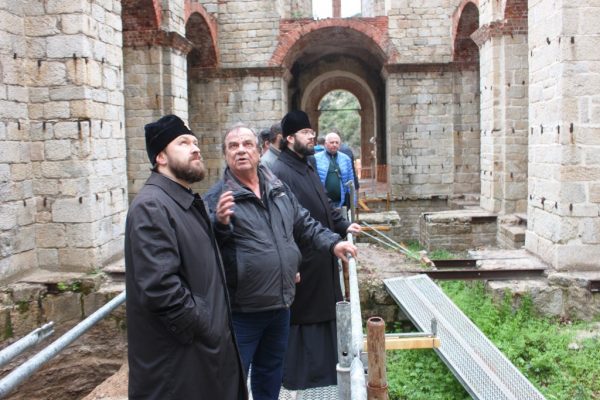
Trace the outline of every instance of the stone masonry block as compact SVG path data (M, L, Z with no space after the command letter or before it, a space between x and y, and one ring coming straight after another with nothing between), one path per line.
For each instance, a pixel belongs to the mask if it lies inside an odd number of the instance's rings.
M52 206L52 217L54 222L73 223L79 223L92 222L98 219L102 214L102 212L97 205L88 197L85 198L81 197L80 198L62 199L56 199Z
M71 144L70 140L53 140L45 142L45 159L49 161L53 161L69 159L71 156Z
M44 248L60 248L66 246L66 226L63 224L41 224L36 227L36 246Z
M70 1L56 0L48 0L46 4L46 9L48 14L90 14L90 3L86 0L74 0Z
M97 268L102 267L99 258L99 249L95 248L63 248L59 250L59 264L61 269L77 272L94 272Z
M42 310L47 321L54 321L55 324L63 324L69 322L78 322L82 318L81 295L80 293L65 292L58 294L50 294L42 299Z

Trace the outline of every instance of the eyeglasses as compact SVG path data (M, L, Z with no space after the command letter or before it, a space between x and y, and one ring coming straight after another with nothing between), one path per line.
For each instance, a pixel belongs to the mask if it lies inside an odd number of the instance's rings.
M307 128L305 129L303 129L296 132L296 134L300 134L304 136L310 136L314 137L316 136L316 132L314 130Z

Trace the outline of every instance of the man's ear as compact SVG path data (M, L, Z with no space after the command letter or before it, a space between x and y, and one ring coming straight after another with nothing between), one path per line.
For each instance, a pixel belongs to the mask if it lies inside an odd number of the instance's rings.
M163 150L157 154L156 159L156 165L160 166L164 166L167 165L167 157L166 152L167 151Z

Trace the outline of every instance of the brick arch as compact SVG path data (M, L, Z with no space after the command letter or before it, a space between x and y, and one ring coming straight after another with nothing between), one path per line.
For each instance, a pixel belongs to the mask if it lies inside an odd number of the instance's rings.
M457 21L456 30L454 34L453 47L453 59L455 62L468 63L479 63L479 49L477 45L470 36L479 29L479 10L473 2L467 1L462 8Z
M219 62L219 56L217 42L217 24L215 20L200 4L191 2L187 0L185 6L185 20L186 38L192 42L193 47L188 56L188 62L191 67L199 67L203 68L210 67L216 67Z
M160 0L122 0L122 14L123 32L157 30L160 26L162 21L162 9L160 5Z
M459 24L464 12L465 7L470 6L475 6L479 13L479 0L461 0L461 2L458 6L454 12L452 16L452 39L453 37L452 44L452 53L454 56L455 52L456 40L459 33Z
M387 17L363 19L341 19L307 20L285 20L280 23L280 33L279 42L269 62L270 66L283 66L289 69L299 56L303 49L312 42L323 41L327 42L332 35L327 34L331 32L339 33L344 31L354 37L359 39L379 61L382 65L387 62L395 62L398 58L398 53L388 37Z
M360 157L363 161L363 165L371 165L371 150L373 150L373 144L369 142L370 137L377 135L376 121L377 121L375 96L367 83L361 78L353 73L341 71L331 71L319 76L307 85L301 100L301 109L307 113L312 124L316 127L318 124L320 114L318 107L323 97L333 90L344 90L353 94L358 100L361 108L360 112L361 118L361 152Z

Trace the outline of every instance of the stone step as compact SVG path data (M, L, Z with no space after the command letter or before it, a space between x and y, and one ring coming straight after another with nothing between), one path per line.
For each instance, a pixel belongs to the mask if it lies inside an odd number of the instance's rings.
M512 214L510 215L504 215L498 218L498 223L497 242L500 247L508 249L517 249L523 247L525 243L525 237L527 226L527 217L519 214Z
M110 280L117 282L124 282L125 278L125 264L124 259L120 259L116 261L103 267L102 271L108 276Z

